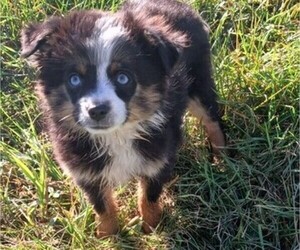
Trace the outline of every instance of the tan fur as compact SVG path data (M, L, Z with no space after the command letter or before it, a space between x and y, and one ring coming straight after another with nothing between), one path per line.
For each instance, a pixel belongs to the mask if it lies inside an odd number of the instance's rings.
M129 122L130 122L146 120L152 116L157 110L159 106L159 103L162 97L161 93L158 92L160 91L155 90L155 86L152 86L147 88L143 87L143 88L138 84L137 86L136 93L130 102L128 107L129 111L128 123ZM142 101L142 106L141 104Z
M152 232L158 224L161 218L162 212L162 207L159 201L155 202L156 203L149 202L146 195L145 184L143 180L141 180L139 184L138 195L138 206L139 212L143 220L142 228L145 233L148 234Z
M205 127L207 133L210 140L212 146L213 152L216 156L220 155L221 151L224 149L225 145L225 140L224 135L218 122L212 120L200 102L192 100L189 104L189 111L202 122Z
M109 188L105 193L105 198L104 196L106 207L106 212L102 214L98 214L97 218L98 218L99 223L96 230L96 237L98 238L102 238L107 236L116 234L119 230L117 215L117 208L113 197L112 192Z
M116 62L113 62L109 65L108 69L112 75L115 75L120 68L122 68L122 66L120 63Z
M78 71L81 75L85 75L87 71L87 66L83 63L78 63L80 64L76 65L77 73Z
M66 90L64 85L52 90L50 95L46 97L43 92L42 88L39 84L38 86L37 84L36 91L39 97L40 101L44 107L55 107L55 108L56 112L47 112L48 115L52 115L50 116L57 121L61 127L66 127L70 130L75 131L84 131L80 128L81 127L76 125L76 122L73 115L74 107L71 102L71 101L67 99L68 97ZM60 108L58 110L55 106L56 106L57 101L61 101L63 102ZM66 93L65 94L66 99L62 99L61 95L62 93Z

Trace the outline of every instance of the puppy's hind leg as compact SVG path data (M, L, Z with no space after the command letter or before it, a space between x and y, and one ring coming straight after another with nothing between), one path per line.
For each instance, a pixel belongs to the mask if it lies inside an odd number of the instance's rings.
M199 99L195 98L191 98L189 102L189 111L203 123L211 145L213 154L216 156L220 155L220 153L224 150L226 143L224 134L222 128L221 120L216 110L216 108L212 108L212 107L213 106L217 106L217 104L215 100L210 104L213 105L209 107L203 105Z
M222 152L226 144L225 140L225 136L223 132L222 127L221 119L219 113L219 109L217 101L217 95L214 81L212 75L212 71L210 51L208 41L206 46L197 46L194 54L189 54L189 56L193 58L193 62L190 66L190 76L194 79L192 83L189 88L189 108L190 112L200 120L201 120L204 125L210 141L212 148L213 154L217 156Z

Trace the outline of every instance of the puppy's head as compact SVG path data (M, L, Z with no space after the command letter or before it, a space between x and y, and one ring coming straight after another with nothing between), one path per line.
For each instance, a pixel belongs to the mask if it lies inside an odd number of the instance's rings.
M110 132L132 123L137 123L151 118L160 107L166 92L169 88L167 78L176 62L181 50L186 42L185 36L179 32L173 31L169 25L160 17L144 18L134 17L128 12L124 13L110 14L97 11L81 11L72 13L65 17L53 17L42 23L31 24L21 31L22 56L26 58L32 66L38 69L39 75L39 87L42 97L45 98L52 117L57 124L88 132L92 134L100 134Z

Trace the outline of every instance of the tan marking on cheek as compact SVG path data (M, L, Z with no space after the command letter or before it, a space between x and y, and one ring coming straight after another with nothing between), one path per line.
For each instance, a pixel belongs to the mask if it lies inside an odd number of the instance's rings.
M62 85L56 89L51 90L51 93L46 97L50 107L52 109L51 112L52 117L62 125L64 124L70 126L74 126L75 124L75 120L73 115L74 109L74 107L70 100L66 91L65 86ZM62 99L62 95L64 95L66 99ZM61 105L57 106L57 102L58 103L61 102Z
M161 219L162 213L162 207L159 201L155 202L149 202L147 198L146 191L146 186L145 181L141 180L139 183L138 194L138 209L143 221L142 227L144 232L147 234L151 233L156 226L157 226Z
M162 98L162 94L157 91L156 91L154 86L148 87L149 88L144 88L139 85L138 84L136 90L135 94L130 102L128 106L129 112L128 122L129 121L139 121L147 119L155 113L159 107L160 102Z

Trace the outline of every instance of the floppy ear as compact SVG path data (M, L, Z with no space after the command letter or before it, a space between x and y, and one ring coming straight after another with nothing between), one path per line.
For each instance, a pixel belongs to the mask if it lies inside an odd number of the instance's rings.
M147 30L146 32L145 30L145 35L150 42L156 49L162 61L164 67L167 73L169 73L172 69L176 63L182 51L186 45L187 43L185 35L181 33L174 31L170 31L169 29L167 33L161 32L151 31Z
M161 59L163 65L167 73L169 73L176 63L181 53L184 48L189 46L189 40L186 34L182 32L176 30L171 27L163 17L159 16L146 17L143 15L135 15L129 11L124 13L124 24L127 28L131 36L138 41L140 41L142 44L146 42L152 49L156 50Z
M32 55L33 54L42 47L42 46L46 41L48 36L52 33L53 33L58 23L59 18L52 18L42 23L34 23L30 24L22 29L21 34L21 57L26 58Z

